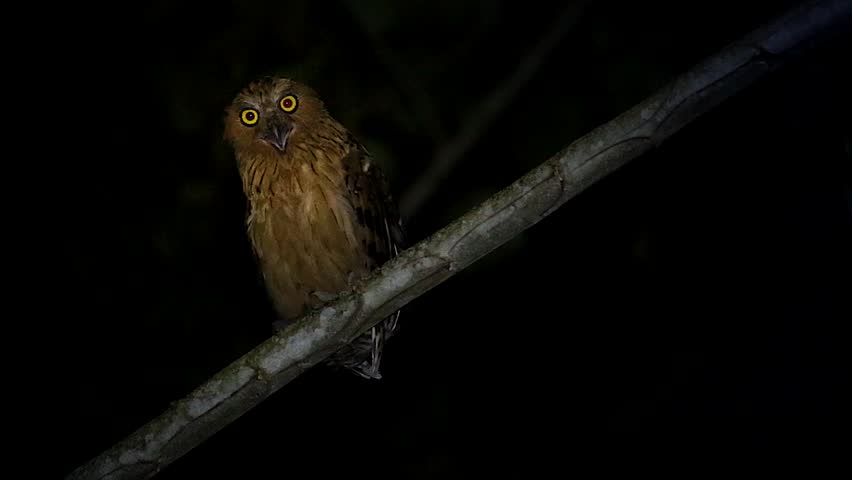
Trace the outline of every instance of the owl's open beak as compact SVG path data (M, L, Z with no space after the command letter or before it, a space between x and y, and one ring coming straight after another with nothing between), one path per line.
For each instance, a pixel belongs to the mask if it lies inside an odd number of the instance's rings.
M260 135L260 139L268 143L278 150L282 152L285 150L288 138L292 130L290 126L284 123L276 122L271 122L267 127L265 131Z

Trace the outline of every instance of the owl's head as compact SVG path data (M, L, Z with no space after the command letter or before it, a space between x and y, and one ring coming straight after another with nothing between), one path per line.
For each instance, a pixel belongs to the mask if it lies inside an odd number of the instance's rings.
M287 78L276 78L266 77L252 83L240 92L226 110L224 137L236 150L283 155L291 145L321 128L323 121L327 123L330 119L323 103L314 90L307 86Z

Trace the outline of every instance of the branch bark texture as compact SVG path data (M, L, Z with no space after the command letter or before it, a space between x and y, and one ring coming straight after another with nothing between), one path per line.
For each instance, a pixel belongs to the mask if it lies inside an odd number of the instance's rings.
M69 474L68 479L126 479L149 478L291 381L389 314L450 277L531 226L600 179L650 149L711 108L750 85L788 59L789 54L811 44L819 34L848 23L852 14L852 0L823 0L801 6L711 56L623 114L583 136L503 190L441 230L401 254L335 300L273 336L218 373L145 426Z

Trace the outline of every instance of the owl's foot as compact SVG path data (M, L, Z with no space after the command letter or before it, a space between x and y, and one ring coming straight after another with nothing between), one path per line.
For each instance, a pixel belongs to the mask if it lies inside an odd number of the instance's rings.
M333 293L321 291L314 291L310 294L317 299L322 303L327 303L338 298L338 293Z
M347 281L349 286L352 287L358 282L363 280L369 277L371 273L370 270L366 272L357 273L355 272L351 272L348 274Z
M277 320L272 323L273 329L276 333L280 332L287 328L288 326L292 324L292 322L287 320L280 319L278 320Z

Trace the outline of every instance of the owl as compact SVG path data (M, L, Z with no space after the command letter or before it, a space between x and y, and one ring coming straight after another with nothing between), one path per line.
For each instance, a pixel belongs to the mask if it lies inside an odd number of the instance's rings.
M404 248L404 227L385 178L365 147L339 122L331 115L317 93L311 87L288 78L265 77L253 82L240 92L226 109L224 137L233 150L248 208L246 223L247 233L271 303L285 325L348 287L355 281L395 256ZM383 345L396 332L398 311L326 359L326 365L344 369L368 379L381 379L380 367Z

